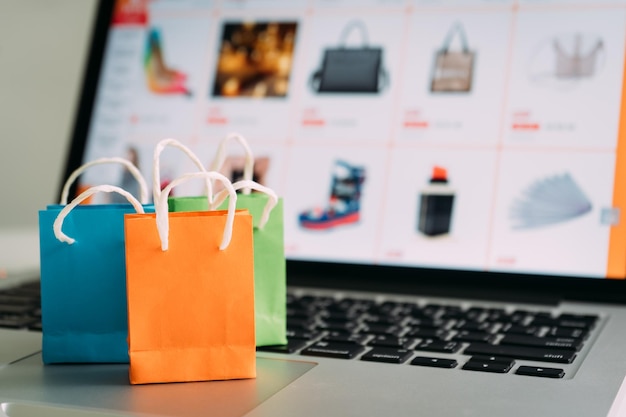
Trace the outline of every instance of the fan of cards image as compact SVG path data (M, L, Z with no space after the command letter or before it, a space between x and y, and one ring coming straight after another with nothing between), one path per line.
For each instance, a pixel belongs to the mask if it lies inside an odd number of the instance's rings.
M564 222L578 218L590 212L592 208L591 202L569 173L548 177L535 181L524 190L521 196L514 200L510 212L510 220L514 229L526 229L547 226Z

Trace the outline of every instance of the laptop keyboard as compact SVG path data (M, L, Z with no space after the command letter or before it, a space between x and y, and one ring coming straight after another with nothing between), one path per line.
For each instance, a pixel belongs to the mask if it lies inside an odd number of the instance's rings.
M444 368L459 368L464 370L525 375L553 378L563 378L566 372L565 368L576 360L599 320L597 315L556 312L548 310L511 309L464 305L372 300L368 298L338 298L322 295L297 295L291 292L287 298L287 345L259 347L259 351L304 355L309 356ZM0 290L0 328L25 329L41 331L40 283L28 283L12 288ZM518 360L531 363L516 364Z
M554 378L562 378L565 374L564 366L574 362L600 317L592 315L532 310L496 308L463 305L385 301L376 301L371 299L345 298L337 299L333 297L289 294L287 308L288 345L261 347L257 350L314 356L444 368L459 368L472 371L506 373L514 370L515 374ZM515 361L529 361L535 363L519 365Z
M39 282L30 282L18 286L0 290L0 328L11 328L15 329L28 328L26 329L41 331L41 311L40 288Z

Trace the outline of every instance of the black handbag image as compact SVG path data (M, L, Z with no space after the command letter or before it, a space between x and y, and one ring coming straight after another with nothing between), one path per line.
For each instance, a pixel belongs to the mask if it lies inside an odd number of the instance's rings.
M352 21L344 29L340 38L339 46L335 48L325 48L321 68L313 73L310 79L310 85L313 91L320 93L378 93L388 84L388 78L383 66L383 49L379 47L373 47L369 45L367 30L364 24L359 21ZM358 47L350 47L345 44L348 36L355 28L361 32L362 45Z
M475 51L470 51L465 32L461 24L455 23L448 32L441 48L435 54L434 68L431 83L431 92L469 92L472 86L473 70L475 58ZM456 35L459 39L461 44L460 50L451 50L450 47Z

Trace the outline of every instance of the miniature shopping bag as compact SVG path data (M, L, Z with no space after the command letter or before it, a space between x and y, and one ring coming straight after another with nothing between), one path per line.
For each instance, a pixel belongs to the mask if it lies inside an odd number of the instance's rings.
M256 342L257 346L282 345L287 344L286 333L286 266L284 250L283 213L283 201L277 197L274 191L255 182L247 180L242 180L232 185L235 190L248 189L259 191L258 193L239 195L237 201L237 208L246 209L251 213L254 223L253 237L254 243L255 308ZM216 197L213 206L225 207L226 190L222 190Z
M236 211L236 194L227 178L216 172L200 172L183 175L165 187L156 204L156 214L127 215L125 219L130 369L130 382L134 384L254 378L256 374L254 316L254 295L252 218L247 211ZM167 199L172 187L193 178L216 179L224 183L231 196L228 211L183 212L168 213Z
M39 213L43 344L43 363L68 362L128 362L125 271L124 228L123 217L125 213L153 211L152 205L142 205L125 190L106 185L88 189L67 205L70 186L84 171L96 165L109 164L122 164L138 182L140 201L145 204L148 200L147 185L136 166L124 158L100 158L83 165L70 174L63 188L60 205L50 205ZM89 200L98 192L119 193L132 204L78 205Z
M42 354L44 363L77 362L128 362L126 293L125 282L124 213L144 212L144 208L131 194L118 187L107 185L100 185L88 189L67 205L50 206L39 212L40 243L42 325L43 331ZM77 205L97 192L116 192L127 198L132 204Z
M251 148L243 136L235 133L229 135L221 142L214 160L210 169L217 170L222 168L227 158L227 146L232 141L236 141L243 147L245 154L243 170L243 180L234 184L236 190L241 190L237 200L237 209L246 209L252 214L254 221L254 250L256 337L257 346L282 345L287 344L286 333L286 264L284 250L283 211L283 201L270 189L252 181L255 161ZM267 208L271 202L273 208L269 217ZM250 193L253 188L262 193ZM226 193L222 193L222 199L226 197ZM191 202L187 202L188 208L193 209L189 206ZM206 199L201 202L206 203Z

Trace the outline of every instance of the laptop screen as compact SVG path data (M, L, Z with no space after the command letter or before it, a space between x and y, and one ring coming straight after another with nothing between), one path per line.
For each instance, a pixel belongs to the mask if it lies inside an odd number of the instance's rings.
M84 141L77 162L112 156L128 157L151 179L154 145L169 136L183 142L209 167L223 138L234 131L246 138L255 157L254 180L274 189L283 199L287 259L297 261L591 278L623 278L626 274L626 227L621 214L626 205L626 121L620 111L624 98L626 7L623 1L523 0L184 0L119 0L106 16L101 59L91 60L89 84L93 99L81 110ZM109 182L133 192L138 188L121 166L95 166L82 176L79 188ZM196 168L188 157L175 149L161 154L160 186ZM233 141L220 171L234 180L242 176L245 150ZM196 195L204 193L201 181L174 189L175 195Z

